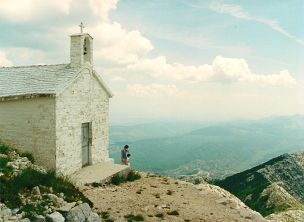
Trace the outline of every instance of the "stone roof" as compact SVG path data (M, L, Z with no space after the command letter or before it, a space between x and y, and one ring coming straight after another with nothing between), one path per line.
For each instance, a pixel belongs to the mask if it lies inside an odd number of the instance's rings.
M75 77L77 76L79 68L72 68L66 64L61 64L59 65L40 65L32 66L12 67L8 67L0 68L0 97L6 97L23 95L38 94L56 94L65 86Z
M4 99L5 98L25 96L26 97L32 97L36 95L40 95L44 96L51 95L55 95L59 93L71 82L79 75L80 69L78 68L72 67L68 64L61 64L57 65L37 65L31 66L9 67L0 67L0 98ZM100 82L111 97L112 94L103 82ZM98 80L102 81L99 76Z

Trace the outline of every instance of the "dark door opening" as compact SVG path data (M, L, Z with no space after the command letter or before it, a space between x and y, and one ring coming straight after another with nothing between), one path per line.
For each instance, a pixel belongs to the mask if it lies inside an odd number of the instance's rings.
M82 165L83 167L89 165L90 160L89 162L90 146L90 123L82 123L82 128L81 126L82 132Z

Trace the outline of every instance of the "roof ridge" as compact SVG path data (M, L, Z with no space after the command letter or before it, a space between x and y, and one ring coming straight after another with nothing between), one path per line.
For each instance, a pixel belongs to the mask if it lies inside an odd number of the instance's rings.
M0 69L4 69L17 68L25 68L36 67L51 66L67 65L70 65L70 63L64 63L60 64L43 64L33 65L25 66L27 65L21 66L3 66L1 67L0 65Z

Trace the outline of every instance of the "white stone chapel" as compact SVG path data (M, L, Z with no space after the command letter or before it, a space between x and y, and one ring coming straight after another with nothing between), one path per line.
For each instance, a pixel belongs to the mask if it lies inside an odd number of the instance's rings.
M111 92L93 67L93 38L87 33L82 33L82 28L80 33L71 35L70 46L70 64L40 65L13 67L0 67L0 141L9 144L23 152L29 152L33 154L36 163L64 175L69 175L86 166L106 161L111 161L108 150L109 144L109 100L112 96Z

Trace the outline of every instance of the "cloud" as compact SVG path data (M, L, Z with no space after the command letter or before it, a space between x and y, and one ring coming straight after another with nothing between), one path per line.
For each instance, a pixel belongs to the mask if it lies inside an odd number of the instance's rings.
M118 76L116 76L110 79L112 80L110 81L115 82L124 82L127 80L125 78Z
M268 75L256 74L251 71L245 59L239 58L225 58L221 56L216 56L212 63L213 64L207 64L196 66L188 66L176 63L171 64L167 62L166 57L161 56L153 59L141 59L136 63L128 65L126 69L129 72L133 72L150 75L155 78L164 78L176 80L183 80L194 83L201 82L214 82L229 83L238 82L265 85L271 85L275 86L280 85L292 85L296 84L296 80L291 76L288 70L281 71L277 74Z
M258 84L265 85L274 85L272 86L281 85L292 85L296 84L296 80L291 76L288 70L281 71L277 74L266 75L256 74L251 71L245 59L231 58L225 58L221 56L217 56L214 60L212 64L213 70L213 74L210 78L217 81L230 82L241 82Z
M241 58L225 58L221 56L217 56L211 64L205 64L193 66L176 63L168 63L166 56L160 55L153 58L148 58L149 54L154 47L150 40L143 35L139 30L128 30L116 22L109 21L108 15L110 11L116 8L118 0L90 0L86 5L91 11L91 15L100 17L99 22L85 29L88 32L94 37L94 61L95 65L100 67L105 65L116 68L119 67L122 72L151 76L159 81L185 81L190 83L211 82L231 83L238 82L265 85L292 85L296 83L295 79L291 76L287 69L276 74L266 75L253 73L249 68L247 61ZM55 0L42 3L37 0L26 0L18 5L16 0L12 0L4 6L0 8L0 15L6 15L1 12L10 12L10 17L14 14L18 14L15 19L22 18L30 18L43 12L49 7L68 14L72 3L78 5L79 0ZM4 50L8 58L13 58L21 64L40 64L51 54L39 50L35 50L28 48L8 48ZM260 21L280 30L280 27L273 21L254 18L237 5L219 4L212 4L212 9L220 13L225 13L241 19ZM49 32L43 35L39 35L35 34L37 38L42 39L46 42L50 41L55 42L61 35L73 33L77 26L67 27L64 26L60 27L50 27ZM122 77L120 72L119 77L109 78L114 82L124 81L125 76ZM158 86L154 85L149 88L150 92ZM144 87L137 86L137 90ZM63 43L59 41L58 45ZM13 14L11 10L15 10ZM27 4L23 5L25 1Z
M12 62L6 58L6 55L2 52L0 50L0 68L2 66L6 67L7 66L12 66Z
M68 14L71 6L72 0L53 0L49 1L33 0L21 0L23 1L17 0L0 0L0 17L7 19L13 22L25 22L39 17L40 18L47 15L51 13L58 12Z
M93 35L95 40L94 43L94 55L96 61L101 60L106 60L113 63L120 64L127 64L136 62L139 58L141 56L149 52L154 48L152 44L149 39L145 38L138 30L134 30L130 31L125 29L117 22L111 23L101 23L94 27L91 27L86 30Z
M153 83L153 84L146 85L140 84L129 84L127 87L128 94L129 94L133 96L143 97L147 96L151 97L152 96L176 96L180 94L181 92L177 89L176 85L170 84L169 85L163 84L157 84Z
M93 13L101 18L102 21L108 21L108 15L110 11L116 9L116 8L118 1L119 0L89 0L89 3Z
M140 59L137 63L128 65L126 70L139 73L148 74L156 78L161 77L166 77L171 79L180 80L186 80L192 82L205 81L211 77L212 73L212 68L210 65L194 66L187 66L182 64L176 63L171 64L167 62L166 56L159 56L152 59Z
M10 48L5 48L6 55L10 58L14 58L16 65L23 65L27 64L28 65L32 65L45 64L45 62L47 55L44 51L38 50L34 50L30 48L20 47L14 47Z
M265 18L256 17L251 15L247 12L240 6L239 5L227 4L220 3L216 2L218 3L213 3L210 5L210 9L214 11L219 13L228 14L234 17L245 20L249 20L257 22L268 26L272 29L292 40L293 40L302 45L304 45L304 40L298 38L289 33L283 28L279 25L277 21Z

